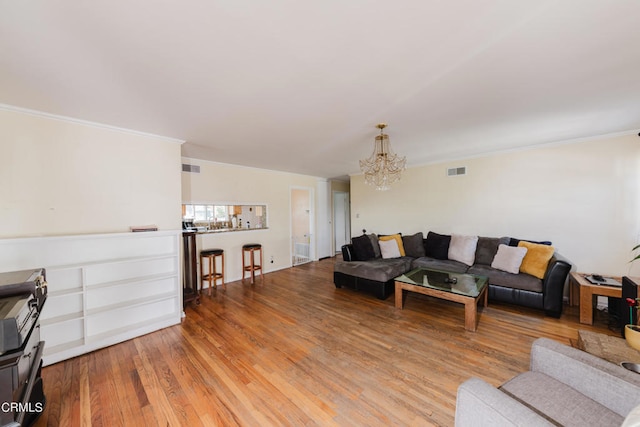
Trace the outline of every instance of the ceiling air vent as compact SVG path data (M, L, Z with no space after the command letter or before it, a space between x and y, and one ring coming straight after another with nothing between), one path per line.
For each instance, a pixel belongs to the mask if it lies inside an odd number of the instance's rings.
M451 176L466 175L466 167L458 167L456 168L448 168L447 171L447 176Z
M196 173L200 173L200 166L198 165L182 164L182 171L185 172Z

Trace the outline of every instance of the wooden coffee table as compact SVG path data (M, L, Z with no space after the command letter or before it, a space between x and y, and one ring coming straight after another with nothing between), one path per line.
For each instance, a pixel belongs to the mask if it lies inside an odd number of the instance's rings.
M477 331L477 304L479 300L483 302L483 306L487 307L488 297L488 281L487 277L468 274L461 274L423 268L417 268L405 274L395 278L395 308L403 309L404 291L409 291L463 304L465 308L465 329L471 331Z

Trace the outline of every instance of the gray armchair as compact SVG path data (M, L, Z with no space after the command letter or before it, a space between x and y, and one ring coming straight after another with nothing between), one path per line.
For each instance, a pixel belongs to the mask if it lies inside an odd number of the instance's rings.
M478 378L473 378L460 385L458 389L455 419L455 426L582 426L620 426L635 407L640 406L640 375L580 350L541 337L532 344L530 370L519 375L497 388Z

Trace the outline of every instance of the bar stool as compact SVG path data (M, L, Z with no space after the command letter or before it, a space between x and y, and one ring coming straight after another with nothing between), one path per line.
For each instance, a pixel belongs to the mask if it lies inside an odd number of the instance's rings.
M207 281L209 285L209 295L211 295L211 287L217 287L217 281L221 280L224 286L224 249L214 249L202 250L200 253L200 265L201 283ZM219 256L221 259L221 269L219 273L217 270L217 264L216 260ZM204 269L205 261L208 265L208 274L205 274Z
M261 244L252 243L243 245L242 249L243 275L242 280L244 281L246 272L250 272L252 285L255 281L255 271L259 270L260 272L261 279L264 280L262 271L263 259L262 249ZM256 265L254 256L256 251L259 251L260 255L260 263ZM245 254L249 254L250 259L248 264L246 263Z

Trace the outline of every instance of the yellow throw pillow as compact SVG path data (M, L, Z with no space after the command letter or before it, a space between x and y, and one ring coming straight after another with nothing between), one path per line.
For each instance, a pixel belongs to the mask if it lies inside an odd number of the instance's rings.
M403 246L403 242L400 234L395 234L393 235L379 236L379 240L386 241L395 239L397 243L399 250L401 256L405 256L405 251Z
M543 279L549 262L555 252L555 248L553 246L520 241L517 246L527 248L527 252L525 255L520 267L520 272L529 274L540 279Z

